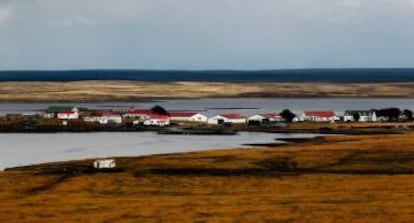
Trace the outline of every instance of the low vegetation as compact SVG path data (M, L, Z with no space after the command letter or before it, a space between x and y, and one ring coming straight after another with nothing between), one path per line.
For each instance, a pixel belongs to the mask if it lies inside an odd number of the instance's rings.
M381 83L359 84L312 83L214 83L188 82L156 83L125 81L81 81L77 82L6 82L0 83L0 100L5 101L80 101L137 100L143 100L155 98L197 98L220 97L349 97L368 98L372 97L401 98L414 98L414 83Z
M68 168L89 168L92 164L92 160L45 164L14 169L0 173L0 222L201 222L380 222L409 222L414 218L412 190L414 192L414 132L405 132L401 134L341 136L320 137L312 141L302 141L272 148L256 149L222 150L192 153L116 159L120 171L108 172L64 172Z

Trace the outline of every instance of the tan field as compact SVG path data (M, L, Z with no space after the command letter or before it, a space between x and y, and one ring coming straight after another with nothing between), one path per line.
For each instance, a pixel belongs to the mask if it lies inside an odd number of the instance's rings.
M344 84L322 83L218 83L184 82L162 83L132 82L126 81L82 81L78 82L4 82L0 83L0 101L84 101L117 100L135 100L159 98L195 98L218 97L387 97L414 98L414 83L362 84Z
M219 150L195 153L163 155L137 158L117 158L117 163L126 172L115 173L75 174L60 174L42 173L42 170L60 169L71 166L91 166L91 160L43 165L0 173L0 222L281 222L285 223L290 222L411 222L414 218L414 132L407 132L403 134L352 136L332 136L312 141L264 149Z

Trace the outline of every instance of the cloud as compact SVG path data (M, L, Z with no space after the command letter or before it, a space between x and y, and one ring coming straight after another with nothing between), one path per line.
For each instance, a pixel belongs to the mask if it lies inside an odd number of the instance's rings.
M3 8L0 4L0 24L4 23L11 17L12 13L10 8L8 7L3 6Z
M95 23L91 18L81 15L77 15L75 16L67 17L61 18L63 17L51 18L46 23L53 26L72 28L79 25L94 25Z
M349 8L353 9L360 8L362 5L363 4L362 1L358 0L342 0L338 2L339 5L345 8Z
M396 66L414 66L411 60L414 50L414 45L411 40L414 39L414 0L236 0L67 0L0 0L0 23L8 25L1 27L0 38L0 68L7 68L137 68L218 69L239 68L254 69L308 67Z

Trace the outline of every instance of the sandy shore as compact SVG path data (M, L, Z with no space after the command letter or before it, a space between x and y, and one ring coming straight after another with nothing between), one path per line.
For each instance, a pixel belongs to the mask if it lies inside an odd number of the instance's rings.
M156 83L124 81L81 81L77 82L0 82L0 101L100 101L121 100L126 101L152 99L177 98L203 98L226 97L357 97L361 98L374 97L387 97L414 98L414 83L346 84L322 83L222 83L188 82Z

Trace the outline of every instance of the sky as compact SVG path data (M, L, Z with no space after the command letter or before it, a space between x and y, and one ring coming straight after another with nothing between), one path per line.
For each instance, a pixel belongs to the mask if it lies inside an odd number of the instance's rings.
M31 69L229 69L255 70L260 69L326 68L376 67L414 67L414 0L0 0L0 70Z

